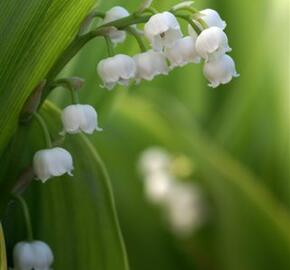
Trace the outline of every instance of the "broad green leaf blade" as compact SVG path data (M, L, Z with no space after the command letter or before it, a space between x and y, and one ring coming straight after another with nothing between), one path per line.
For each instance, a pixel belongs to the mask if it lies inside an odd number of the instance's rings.
M7 270L6 254L5 241L4 235L1 223L0 224L0 270Z
M37 204L32 204L33 219L37 237L46 240L52 247L54 251L56 259L54 269L75 269L102 270L129 270L126 253L116 213L110 181L104 165L90 141L84 135L76 136L67 136L64 147L70 151L74 160L74 177L65 176L63 177L52 179L45 184L37 182L32 183L34 187L31 193L32 201L37 200ZM46 120L52 134L57 134L60 130L60 115L56 108L46 103L41 113ZM39 130L36 129L34 133L34 141L40 135Z
M28 1L16 0L0 1L0 35L1 39L0 46L0 76L1 80L0 91L0 154L9 140L16 127L19 114L26 100L39 82L44 79L49 70L67 46L69 45L77 31L81 22L95 2L95 0L32 0Z

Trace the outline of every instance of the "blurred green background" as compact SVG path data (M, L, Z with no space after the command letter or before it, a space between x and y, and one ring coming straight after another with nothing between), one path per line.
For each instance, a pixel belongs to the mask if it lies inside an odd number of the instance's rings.
M99 122L104 131L88 137L102 157L111 177L117 210L130 264L131 270L283 270L290 269L290 146L289 17L289 0L202 1L197 0L196 5L199 9L210 8L216 9L228 24L226 31L233 49L231 56L235 59L237 70L242 75L227 85L214 89L209 88L202 74L202 65L191 65L173 70L169 76L159 76L152 82L145 82L127 89L119 87L110 92L99 87L100 82L96 72L96 65L106 54L105 42L101 39L93 40L73 59L60 76L77 76L85 78L86 82L80 97L81 102L93 105L99 114ZM149 202L144 194L144 187L137 166L142 151L152 146L161 146L174 156L185 156L194 168L191 176L203 189L209 210L209 216L206 223L189 237L181 238L172 233L160 209ZM98 7L102 12L116 5L121 5L134 12L140 1L127 0L119 1L103 0ZM70 97L66 90L59 88L50 95L50 100L61 108L70 103ZM117 47L115 51L133 55L139 51L134 38L129 37L125 43ZM49 225L44 223L51 218L43 212L35 222L37 234L45 237ZM153 6L161 10L168 10L176 1L171 0L155 0ZM39 213L40 206L35 206L35 197L29 202L36 208L35 213ZM88 236L84 233L82 240L85 247ZM75 152L82 151L82 145L78 145ZM76 231L70 225L71 235ZM58 185L56 180L48 185ZM36 187L43 192L46 187ZM186 25L182 24L186 35ZM57 251L63 251L61 245ZM83 269L94 269L85 267L79 266ZM84 191L81 196L87 196Z

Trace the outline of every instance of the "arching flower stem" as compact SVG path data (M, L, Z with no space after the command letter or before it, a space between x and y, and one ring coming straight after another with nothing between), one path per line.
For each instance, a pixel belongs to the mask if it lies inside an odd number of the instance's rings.
M153 14L153 15L158 13L158 9L157 11L156 9L152 7L149 7L145 9L142 13L143 14L148 13Z
M147 49L140 35L135 28L131 27L127 27L126 30L129 33L135 38L140 48L141 52L146 52L147 50Z
M175 16L188 22L198 34L201 33L201 29L195 24L191 17L192 16L187 15L177 14L175 14Z
M108 56L111 57L115 55L113 45L111 40L108 36L104 36L104 40L105 38L107 48Z
M31 221L31 218L28 206L26 202L23 198L22 196L14 194L12 194L12 195L17 202L18 202L21 207L25 222L26 227L27 239L29 241L33 241L33 233Z
M203 19L200 18L199 14L199 10L193 7L189 6L186 6L178 8L174 9L171 9L171 11L174 15L178 17L183 14L178 14L179 11L186 11L190 13L189 17L190 16L193 16L199 23L202 27L204 29L208 28L208 26Z
M43 132L44 137L48 148L51 148L52 147L52 143L50 135L46 124L44 120L41 116L41 115L36 112L34 112L34 115L40 126Z
M135 14L131 14L131 15L121 19L116 20L100 26L93 30L87 33L80 36L76 36L76 37L64 52L60 58L59 58L51 69L47 76L47 83L44 89L41 102L45 100L52 89L54 88L52 84L54 79L61 71L68 62L79 52L81 48L91 40L96 37L102 36L106 35L106 34L111 27L115 27L120 30L122 30L131 25L145 23L150 19L151 15L147 15L141 16Z

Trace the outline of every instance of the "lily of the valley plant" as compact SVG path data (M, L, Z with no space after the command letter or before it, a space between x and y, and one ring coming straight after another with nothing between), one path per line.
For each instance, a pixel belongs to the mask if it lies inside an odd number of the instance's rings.
M92 38L103 37L106 41L109 54L97 63L97 72L102 82L101 87L111 90L118 85L129 86L132 82L139 83L143 80L152 81L157 75L168 75L171 70L189 64L198 64L202 62L204 75L209 82L209 86L214 88L230 82L232 78L238 76L233 59L228 54L231 50L225 30L226 24L215 10L209 9L199 11L194 8L192 0L178 4L167 11L158 11L151 7L152 1L142 1L137 11L131 13L123 7L117 6L104 13L94 10L84 21L77 38L73 41L75 46L71 47L82 49L84 39L88 43ZM56 87L62 86L68 89L72 95L72 104L63 109L61 117L63 127L59 134L63 136L82 132L88 134L103 130L99 126L97 113L93 107L79 102L78 93L84 82L81 78L66 78L60 79L48 78L42 90L43 94L42 102L50 91ZM35 179L40 180L44 183L51 178L65 174L73 175L73 158L69 152L51 140L50 133L45 122L37 112L42 103L36 103L32 114L39 121L48 145L36 152L32 161ZM53 259L53 254L49 247L43 242L34 240L32 236L29 215L26 215L26 221L29 234L28 241L19 243L14 248L14 270L30 270L34 269L45 270L50 269ZM134 37L140 48L140 52L135 55L119 54L114 54L114 47L125 41L128 34ZM70 53L69 48L64 53L63 62L56 65L58 69L53 71L56 76L75 53ZM188 27L182 29L179 20L185 21ZM91 29L95 18L99 23L96 28ZM18 197L23 206L27 210L24 200Z

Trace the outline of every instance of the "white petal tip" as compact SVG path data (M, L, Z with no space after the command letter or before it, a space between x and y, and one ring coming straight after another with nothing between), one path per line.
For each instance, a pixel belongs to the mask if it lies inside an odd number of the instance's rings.
M208 86L215 89L216 88L220 85L218 84L210 84L212 83L208 84Z

